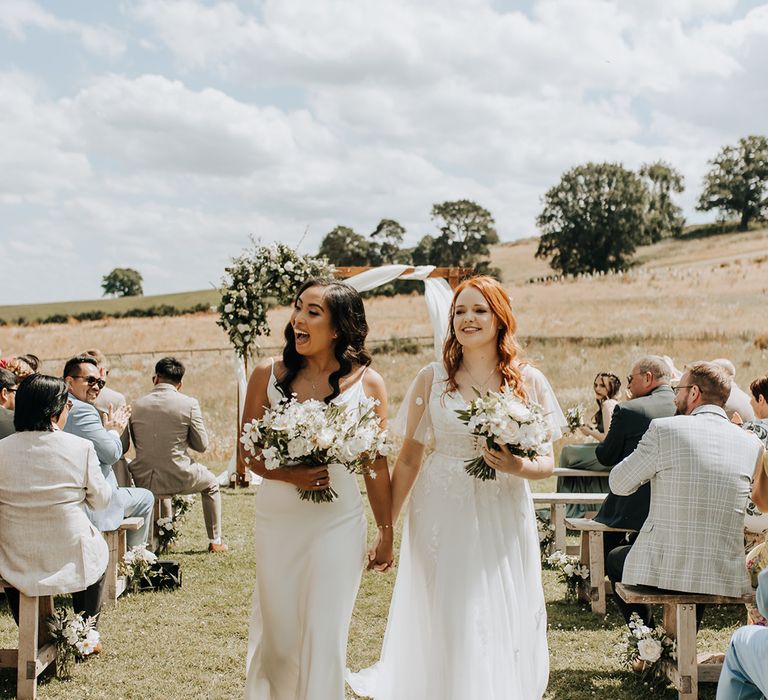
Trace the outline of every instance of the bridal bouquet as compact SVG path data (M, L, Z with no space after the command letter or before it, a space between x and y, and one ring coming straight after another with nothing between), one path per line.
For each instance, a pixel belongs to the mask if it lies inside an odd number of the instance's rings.
M579 405L568 408L565 412L565 417L569 433L575 433L580 426L584 424L582 407Z
M676 642L669 637L661 627L652 629L645 625L641 617L636 613L632 613L629 624L629 631L625 633L624 646L620 652L621 663L631 669L639 660L643 669L643 676L648 678L652 685L666 683L666 678L662 666L664 661L676 659Z
M506 445L514 455L531 459L544 454L544 447L551 439L551 432L540 406L532 402L525 402L513 393L509 386L505 386L500 392L489 392L483 395L476 391L477 397L467 407L456 411L462 421L467 424L472 434L485 439L486 445L489 449L498 449L498 445ZM482 480L496 479L496 470L487 465L481 455L468 461L465 470L469 475Z
M255 456L259 450L267 469L300 465L309 466L340 464L350 472L374 475L369 465L378 455L386 455L389 450L386 431L382 427L375 409L378 402L370 396L352 407L313 400L298 402L293 398L282 402L275 408L267 409L261 420L253 420L244 426L240 441L245 451ZM330 486L326 489L309 491L298 489L302 500L317 502L332 502L338 495Z
M56 676L60 679L66 679L71 677L72 665L75 660L82 660L93 653L96 646L100 640L99 632L95 628L95 618L91 617L84 619L81 614L72 612L63 607L57 607L53 613L46 621L47 626L57 651L56 662Z

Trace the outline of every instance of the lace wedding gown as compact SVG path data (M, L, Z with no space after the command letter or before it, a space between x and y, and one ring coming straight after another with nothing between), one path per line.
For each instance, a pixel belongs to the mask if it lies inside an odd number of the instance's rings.
M332 503L316 503L301 500L294 486L281 481L263 480L256 495L255 553L256 571L249 635L245 694L246 700L344 700L344 675L348 630L365 560L366 521L357 478L340 465L329 467L332 486L339 496ZM361 380L337 396L334 402L353 406L365 396ZM273 374L267 391L271 406L278 404L282 398Z
M459 392L444 394L446 375L443 365L435 362L420 373L406 396L407 410L405 437L427 443L432 432L435 446L421 468L406 513L398 570L380 661L372 667L347 677L355 693L378 700L539 700L548 683L547 617L541 580L540 551L533 506L527 480L499 472L496 480L480 481L465 474L465 460L478 455L474 440L455 412L467 406ZM521 367L528 398L542 405L551 423L555 439L560 436L564 418L545 375L531 366Z

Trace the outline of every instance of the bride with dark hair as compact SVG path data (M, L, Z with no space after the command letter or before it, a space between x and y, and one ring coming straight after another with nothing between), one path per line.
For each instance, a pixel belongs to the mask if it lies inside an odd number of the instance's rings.
M343 700L348 629L365 559L367 523L357 478L340 465L278 467L268 471L262 460L242 453L239 458L264 479L256 495L256 524L255 529L256 577L249 636L245 697L251 700ZM383 424L387 414L387 395L382 377L368 366L372 360L364 345L368 329L362 298L351 286L328 278L309 279L296 294L292 315L286 329L282 360L270 359L257 366L250 379L243 414L243 425L264 415L265 409L293 396L299 401L314 399L353 408L367 396L378 400L376 411ZM368 568L384 571L391 566L393 555L390 484L386 458L380 457L372 464L376 477L365 475L367 494L378 529L376 539L368 554ZM339 498L327 504L301 500L295 489L323 491L332 485Z

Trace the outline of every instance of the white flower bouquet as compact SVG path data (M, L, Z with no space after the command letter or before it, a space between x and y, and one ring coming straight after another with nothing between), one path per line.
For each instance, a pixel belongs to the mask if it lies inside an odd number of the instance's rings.
M667 681L662 667L664 662L676 659L676 642L668 636L661 627L649 628L637 613L632 613L629 624L629 628L624 637L624 645L620 652L621 663L631 669L638 660L643 664L643 678L654 684L662 684Z
M569 433L574 434L580 426L584 425L583 410L581 405L577 405L569 408L564 412Z
M369 464L379 455L386 455L389 450L386 431L382 427L375 409L378 402L369 397L350 409L340 404L329 404L316 400L298 402L294 398L281 402L277 407L267 410L261 420L253 420L244 426L240 441L247 453L256 456L259 451L267 469L295 466L315 466L342 464L349 472L375 475ZM325 489L308 491L298 489L301 499L316 502L332 502L338 495L331 486Z
M580 563L579 557L572 555L568 555L559 550L557 550L548 557L546 561L549 566L557 572L559 578L566 586L566 600L573 601L577 600L578 588L581 583L589 578L589 568Z
M551 432L541 407L533 402L525 402L516 395L508 385L499 392L489 392L483 395L476 391L478 397L470 402L466 409L460 409L456 411L460 419L467 424L471 433L476 436L484 438L488 449L498 449L498 445L506 445L514 455L531 459L544 454L545 446L551 441ZM496 480L496 470L486 464L482 455L467 461L465 469L469 475L482 480Z
M163 554L168 551L173 543L179 536L181 532L181 524L186 520L186 515L194 504L195 499L194 495L174 495L172 498L172 515L159 518L156 522L157 526L158 548L158 553Z
M536 512L536 518L537 530L542 558L546 563L550 548L554 540L554 529L549 522L545 520Z
M75 660L82 660L93 653L100 640L99 632L95 628L95 618L89 617L84 619L82 615L71 611L64 607L59 606L46 621L48 629L57 649L56 668L56 676L60 679L66 679L71 677L72 665Z
M149 576L152 567L157 561L157 556L152 552L146 549L146 545L136 545L127 550L119 567L120 574L126 576L127 588L132 592L137 592L143 584L146 588L152 588L153 586Z

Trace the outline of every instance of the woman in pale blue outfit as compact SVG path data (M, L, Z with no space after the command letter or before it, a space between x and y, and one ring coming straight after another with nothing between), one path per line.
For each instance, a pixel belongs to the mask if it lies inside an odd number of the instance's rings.
M618 403L618 397L622 382L614 373L602 372L595 377L593 385L597 409L592 419L593 426L582 425L578 428L584 435L593 438L595 442L567 445L562 448L558 466L564 468L606 472L606 477L559 477L557 483L557 491L567 493L607 493L609 489L608 484L608 468L599 463L596 457L596 446L605 439L609 429L613 412ZM599 504L568 504L567 509L567 517L582 517L586 512L599 510Z

